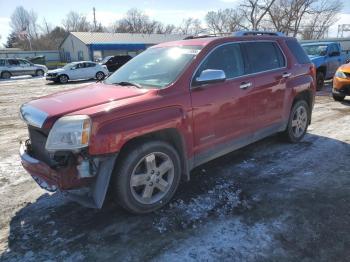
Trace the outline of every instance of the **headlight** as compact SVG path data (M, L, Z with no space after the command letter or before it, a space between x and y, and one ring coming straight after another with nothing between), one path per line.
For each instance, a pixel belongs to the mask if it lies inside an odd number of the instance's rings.
M83 148L88 146L89 142L91 127L91 121L89 117L85 115L78 115L74 116L65 116L57 120L50 132L46 143L45 147L47 151L70 150L74 150Z
M339 78L345 78L346 80L347 77L345 73L339 70L337 72L336 70L335 76Z

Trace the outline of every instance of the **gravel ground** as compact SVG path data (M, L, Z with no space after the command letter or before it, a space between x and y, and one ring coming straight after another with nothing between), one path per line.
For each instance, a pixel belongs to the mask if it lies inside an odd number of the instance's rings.
M191 182L182 184L173 201L166 207L152 214L140 216L130 215L109 201L102 210L87 209L65 199L58 193L50 194L40 189L24 171L20 165L18 154L19 141L26 136L26 128L18 116L19 105L34 98L59 91L86 85L87 81L61 85L47 84L43 78L25 78L0 82L0 261L93 261L97 260L118 261L300 261L350 261L350 151L350 100L340 103L334 102L329 95L330 85L323 91L318 93L313 114L313 121L304 140L298 144L287 144L277 136L273 136L201 166L192 172Z

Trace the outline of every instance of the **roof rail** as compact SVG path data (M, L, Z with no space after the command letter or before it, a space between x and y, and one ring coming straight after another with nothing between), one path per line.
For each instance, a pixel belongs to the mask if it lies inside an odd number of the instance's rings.
M236 31L238 32L233 32L232 35L235 36L239 37L240 36L258 36L262 35L275 36L285 36L284 33L280 32L264 31Z
M195 39L202 38L217 37L228 36L232 34L230 33L217 33L215 34L202 34L187 36L187 37L183 39L186 40Z

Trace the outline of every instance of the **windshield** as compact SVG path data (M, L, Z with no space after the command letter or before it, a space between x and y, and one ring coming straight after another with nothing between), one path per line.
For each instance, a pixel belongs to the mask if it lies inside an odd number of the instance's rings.
M77 64L75 63L70 63L66 64L64 67L63 65L63 69L69 69L75 65Z
M325 56L327 52L327 45L306 45L302 46L307 54L307 55L320 56Z
M163 88L174 82L180 74L199 52L202 47L194 46L186 46L182 47L170 47L152 48L148 49L134 58L124 65L104 81L107 84L115 84L123 82L127 82L142 86L143 88L150 87Z

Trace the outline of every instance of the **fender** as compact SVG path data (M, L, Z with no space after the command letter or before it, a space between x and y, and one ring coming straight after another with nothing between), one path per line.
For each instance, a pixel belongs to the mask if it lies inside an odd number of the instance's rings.
M149 110L147 111L125 116L117 119L111 119L105 122L99 123L93 128L91 136L91 141L89 149L89 153L92 155L106 154L119 152L126 143L132 139L151 133L171 128L177 129L183 138L186 145L190 136L184 134L190 130L190 126L185 113L180 107L174 106L157 109Z

